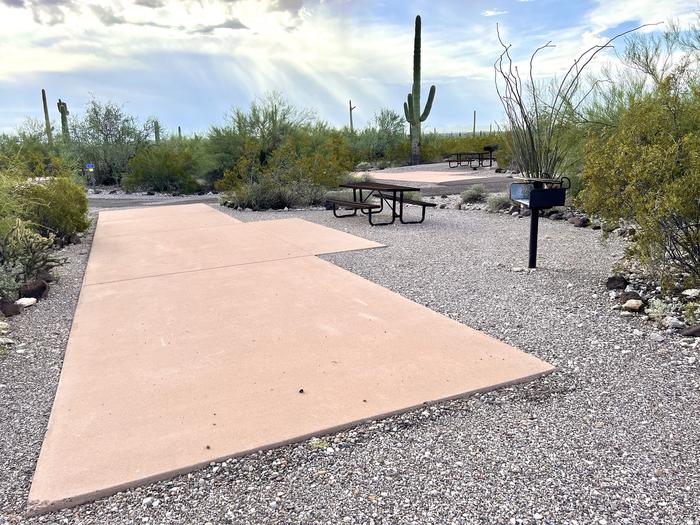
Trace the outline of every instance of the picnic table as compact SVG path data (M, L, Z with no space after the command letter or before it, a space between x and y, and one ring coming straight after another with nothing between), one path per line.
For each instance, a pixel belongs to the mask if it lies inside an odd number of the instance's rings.
M485 160L489 160L489 166L492 166L493 162L492 151L475 152L463 152L453 153L447 156L445 159L448 163L448 167L452 168L466 165L472 167L472 162L477 162L477 166L483 167Z
M421 188L377 182L350 182L339 186L343 188L353 189L353 201L333 198L329 198L325 201L331 205L335 217L342 218L356 216L358 210L368 216L370 225L386 225L393 224L397 217L403 225L422 223L425 218L425 208L434 207L434 203L426 202L406 197L405 193L409 192L420 191ZM404 204L409 204L423 207L420 220L410 221L404 220ZM374 222L373 216L383 211L385 203L391 211L391 220L386 222ZM338 214L338 209L352 210L352 213ZM377 199L380 203L370 202L371 198Z

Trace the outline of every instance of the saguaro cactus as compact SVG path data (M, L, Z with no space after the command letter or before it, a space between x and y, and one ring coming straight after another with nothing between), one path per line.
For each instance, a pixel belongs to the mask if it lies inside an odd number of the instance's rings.
M41 90L42 95L43 109L45 121L45 129L49 146L52 146L53 144L52 130L49 115L47 101L46 93L44 89Z
M155 142L156 144L160 143L160 124L158 120L154 120L154 128Z
M62 135L63 141L67 143L70 139L68 123L68 117L69 113L68 109L67 104L59 99L57 104L58 110L61 116L61 121Z
M421 81L421 17L416 15L415 24L414 49L413 62L413 79L412 92L408 94L407 100L404 104L404 111L406 120L410 123L411 146L411 164L418 164L420 161L420 146L421 122L425 121L430 113L436 89L434 85L431 86L426 105L422 113L420 98L421 89L420 85Z

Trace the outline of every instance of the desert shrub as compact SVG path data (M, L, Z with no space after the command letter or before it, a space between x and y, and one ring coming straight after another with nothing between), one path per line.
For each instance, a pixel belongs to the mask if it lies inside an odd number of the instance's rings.
M129 162L154 133L154 120L149 120L141 124L135 116L129 115L122 106L109 101L103 102L93 98L88 103L82 117L71 120L71 140L69 146L70 153L82 165L92 162L95 166L92 182L98 184L119 184L123 175L127 172Z
M628 253L637 257L653 271L661 274L670 267L689 274L691 281L700 282L700 153L700 87L679 73L668 76L651 91L637 99L621 117L617 126L604 128L589 135L583 177L585 185L577 200L588 212L599 214L605 221L616 222L622 218L636 223L640 228Z
M42 235L47 236L52 235L59 239L66 240L77 233L85 231L89 225L89 221L87 217L88 205L85 188L67 176L49 178L43 182L25 184L22 190L22 194L27 203L26 209L22 215L27 221L37 228Z
M260 209L289 207L319 203L328 189L333 188L348 174L353 164L351 152L341 132L330 129L326 124L316 122L289 134L272 150L261 156L262 144L257 138L249 138L243 145L242 154L233 168L226 171L221 179L216 186L228 193L222 199L232 205Z
M508 195L500 193L494 193L489 195L486 201L487 206L487 210L491 212L497 212L501 210L505 210L509 209L512 203Z
M37 277L40 273L50 271L64 262L56 256L53 250L55 240L52 235L45 237L32 230L26 222L17 219L6 231L0 232L0 264L4 289L3 293L7 293L14 288L8 283L13 279L18 286Z
M463 191L460 195L462 203L466 203L483 202L486 197L486 188L480 184L475 184L477 185L470 186L467 190Z
M200 189L198 179L204 176L201 158L196 153L195 148L189 139L182 140L174 138L157 144L150 144L143 147L137 153L129 162L129 170L122 180L122 187L127 191L144 191L149 190L163 192L194 193Z

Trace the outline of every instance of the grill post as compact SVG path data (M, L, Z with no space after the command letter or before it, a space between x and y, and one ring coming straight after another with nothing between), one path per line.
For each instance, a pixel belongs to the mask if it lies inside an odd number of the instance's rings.
M528 267L532 269L532 268L536 268L537 251L538 235L538 227L539 209L531 209L530 222L529 254L529 260Z

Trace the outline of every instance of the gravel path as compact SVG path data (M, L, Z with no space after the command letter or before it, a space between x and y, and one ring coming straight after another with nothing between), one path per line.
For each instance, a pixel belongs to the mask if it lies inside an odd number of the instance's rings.
M128 491L86 506L30 520L22 515L32 470L44 431L85 257L85 245L68 248L73 261L50 299L13 323L13 337L24 342L26 353L0 356L0 438L3 472L0 476L0 522L112 524L153 523L324 523L571 523L645 523L700 524L700 401L699 348L695 341L668 334L662 344L648 338L654 329L638 317L624 318L614 310L602 283L623 251L617 239L601 245L600 233L549 220L540 222L540 269L532 273L511 271L513 266L526 266L528 220L476 211L430 210L424 225L371 228L363 218L335 219L326 211L231 213L244 221L300 217L387 244L387 248L325 256L330 261L559 366L559 371L538 381L435 406L314 440L217 464L185 476Z

